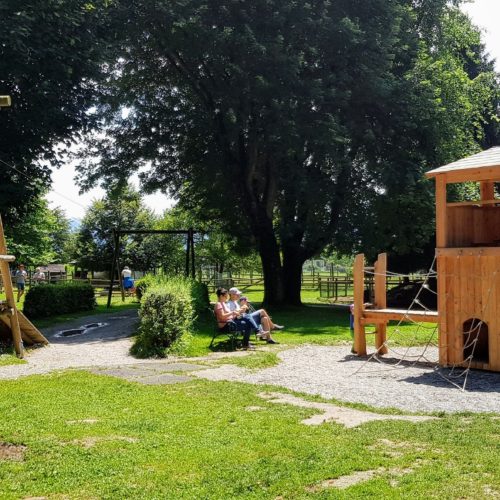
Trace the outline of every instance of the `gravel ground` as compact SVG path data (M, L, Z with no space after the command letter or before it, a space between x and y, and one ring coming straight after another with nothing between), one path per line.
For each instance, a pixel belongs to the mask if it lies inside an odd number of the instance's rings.
M137 311L132 310L115 314L87 316L61 325L40 330L50 342L48 346L32 350L26 355L27 364L13 365L0 367L0 379L13 379L23 376L48 373L55 370L86 367L136 364L137 360L128 354L131 344L130 335L135 331L137 320ZM104 327L88 330L86 334L67 337L59 337L58 334L63 330L72 329L98 322L108 323Z
M394 360L381 364L376 361L369 362L350 353L350 348L346 346L330 347L305 345L300 347L283 351L279 355L281 361L279 365L259 371L253 372L231 365L223 365L218 368L197 372L195 376L213 380L225 380L238 381L256 384L270 384L309 394L355 403L362 403L381 408L394 408L414 412L460 412L464 411L479 412L500 412L500 373L473 371L469 373L466 392L461 391L442 378L431 364L415 366L394 366ZM437 351L427 353L429 357L437 357ZM421 353L421 349L415 349L407 354ZM443 374L449 375L449 371L442 370Z
M225 380L274 385L296 391L349 402L361 403L382 408L391 407L414 412L459 412L463 411L480 412L500 412L500 373L470 371L465 392L458 389L439 375L450 375L447 370L435 371L435 365L402 363L395 366L396 359L386 356L386 363L370 362L351 354L349 346L332 347L306 345L279 352L280 365L258 371L251 371L228 364L195 372L190 375L211 380ZM131 343L130 335L135 331L138 313L134 310L115 314L90 316L42 331L50 342L49 346L32 351L27 358L28 364L0 367L0 379L11 379L70 368L106 368L140 364L151 369L157 364L160 371L161 365L179 361L174 358L166 360L137 360L128 354ZM77 328L97 322L105 322L106 326L88 330L85 334L72 337L60 337L60 330ZM214 353L204 358L183 359L187 362L248 355L248 351L229 353ZM427 351L427 359L437 359L437 350ZM421 354L421 349L416 348L405 354L410 355Z

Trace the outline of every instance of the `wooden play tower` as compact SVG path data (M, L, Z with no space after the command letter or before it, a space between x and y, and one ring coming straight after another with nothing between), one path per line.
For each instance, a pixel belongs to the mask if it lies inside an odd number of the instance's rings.
M440 363L444 365L461 364L470 353L471 345L467 346L471 334L477 339L470 367L487 370L500 371L500 199L495 198L495 183L500 181L500 147L495 147L472 156L428 172L427 177L436 179L436 252L438 271L438 292ZM478 200L453 203L447 202L447 184L473 182L479 185L480 196Z
M478 369L500 371L500 200L495 193L495 183L500 183L500 147L495 147L480 153L427 172L427 178L436 178L436 244L438 312L428 311L402 311L387 309L385 305L385 254L380 255L375 274L375 310L364 310L363 298L364 257L358 255L355 262L355 349L359 355L366 355L366 342L364 328L366 324L376 324L376 345L382 355L385 351L385 327L388 320L412 319L416 321L438 322L439 331L439 363L444 366L465 365ZM447 185L466 182L478 185L480 196L473 201L447 202Z
M7 329L11 334L15 350L18 357L22 358L24 355L23 341L27 344L48 344L47 340L33 324L25 317L23 313L17 310L12 284L9 266L9 262L13 262L15 257L7 254L7 251L1 216L0 219L0 275L5 290L6 300L0 302L0 327Z

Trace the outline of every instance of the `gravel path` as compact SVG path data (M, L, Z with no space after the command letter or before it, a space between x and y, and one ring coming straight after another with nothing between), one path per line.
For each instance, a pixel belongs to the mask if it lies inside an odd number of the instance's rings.
M463 411L480 412L500 412L500 373L471 371L468 378L467 391L463 392L444 380L431 365L412 366L407 364L396 365L387 363L369 362L351 354L349 346L332 347L306 345L279 352L281 362L276 366L258 371L251 371L229 364L190 373L190 375L211 380L238 381L255 384L269 384L304 393L350 402L362 403L381 408L391 407L414 412L459 412ZM137 312L133 310L109 315L90 316L43 331L51 344L46 347L34 350L27 358L27 364L0 367L0 379L11 379L70 368L108 368L134 365L163 373L166 365L180 361L174 358L163 360L137 360L128 354L131 343L130 335L136 330ZM73 329L96 322L105 322L105 326L88 330L85 334L72 337L59 336L61 329ZM240 356L247 356L248 352L213 353L204 358L183 359L184 363L221 358ZM437 359L437 351L430 351L427 357ZM416 354L422 349L415 349Z
M463 411L480 412L500 412L500 373L470 371L466 392L461 391L442 378L430 365L396 367L389 364L381 364L375 361L368 363L350 353L350 348L346 346L330 347L305 345L300 347L283 351L279 355L281 361L279 365L253 373L233 365L223 365L218 368L197 372L195 376L213 380L225 380L238 381L256 384L270 384L309 394L356 403L364 403L375 407L386 408L391 407L413 412L459 412ZM427 354L437 357L437 351Z
M132 310L115 314L89 316L50 328L42 329L42 332L50 342L48 346L33 350L26 356L27 364L13 365L0 367L0 379L13 379L23 376L48 373L55 370L85 367L134 364L138 361L128 354L131 344L130 336L136 327L137 319L137 311ZM63 330L73 329L98 322L108 323L104 327L88 330L86 334L67 337L59 337L58 334Z

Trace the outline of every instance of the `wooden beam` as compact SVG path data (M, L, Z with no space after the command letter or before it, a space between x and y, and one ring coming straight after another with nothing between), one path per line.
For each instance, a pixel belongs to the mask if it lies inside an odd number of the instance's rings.
M446 183L459 183L471 181L471 182L488 181L493 181L500 182L500 166L493 167L486 167L467 170L461 170L449 171L427 176L427 177L431 177L435 176L436 178L445 177L446 179Z
M456 257L461 256L482 256L493 257L500 256L500 247L459 247L455 248L436 248L436 257L445 256L452 256Z
M485 201L488 200L494 200L495 196L493 195L495 194L494 187L494 182L490 181L481 181L480 184L481 200ZM500 200L497 201L500 202Z
M490 205L500 205L500 199L489 199L487 200L466 201L462 202L455 202L447 203L447 207L449 208L467 206L478 206L478 207Z
M363 314L362 321L365 324L378 323L391 320L394 321L406 320L420 322L437 323L439 320L439 313L436 311L410 311L399 309L392 309L388 308L386 309L365 309Z
M447 228L446 205L446 183L443 175L436 177L436 191L435 195L436 199L436 247L441 248L446 247L447 241Z
M387 305L386 284L387 262L387 253L380 253L374 267L374 281L375 307L378 309L385 309ZM381 322L376 325L376 329L375 346L379 354L387 354L386 338L387 322Z
M354 300L354 350L358 356L366 356L366 337L365 328L361 321L364 313L364 254L357 254L354 261L353 272Z
M10 317L10 324L12 332L14 346L17 356L21 359L24 355L24 350L22 342L19 322L12 284L9 266L7 260L0 260L0 275L2 276L8 307L11 308L13 313ZM2 220L0 215L0 254L7 255L7 251Z

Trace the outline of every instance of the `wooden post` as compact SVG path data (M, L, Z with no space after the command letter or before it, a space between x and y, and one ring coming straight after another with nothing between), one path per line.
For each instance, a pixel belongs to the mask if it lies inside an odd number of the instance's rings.
M119 249L119 238L116 233L116 229L113 229L113 238L115 246L112 261L111 271L110 278L110 283L108 293L107 308L111 308L112 291L114 283L114 279L115 267L118 253Z
M118 281L120 288L122 300L122 302L125 302L125 292L123 280L121 273L121 271L122 267L121 267L119 255L120 255L119 250L119 244L120 234L118 231L116 236L117 240L117 245L118 251L116 257L116 266L118 277Z
M362 323L362 319L364 308L364 254L359 254L355 256L353 272L354 298L354 350L358 356L366 356L366 338L365 327Z
M195 259L194 238L194 230L191 226L191 228L189 228L189 235L191 242L191 275L194 280L195 278Z
M188 230L186 237L186 249L185 268L185 278L189 277L189 272L190 272L189 268L190 252L190 247L191 241L189 236L189 232Z
M11 309L12 313L10 317L11 328L13 337L13 341L16 354L19 358L23 358L24 354L24 350L22 341L18 315L12 284L9 265L7 260L0 260L0 273L2 276L5 290L7 305ZM0 254L7 254L6 242L5 240L2 220L0 215Z
M449 350L448 341L449 335L447 327L446 318L447 314L446 309L446 285L445 258L437 257L437 268L438 272L437 283L439 322L439 363L444 366L448 364L449 358ZM436 245L437 249L444 248L447 246L447 232L446 227L447 217L446 180L443 175L436 176Z
M495 199L494 194L494 182L492 181L482 181L480 182L480 186L481 200L484 201L493 200Z
M444 176L440 175L436 177L436 244L437 248L445 248L447 245L447 218L446 195L446 182Z
M386 284L387 258L387 253L380 253L374 267L375 278L374 276L375 283L374 285L375 305L376 309L384 309L387 307ZM376 323L376 329L375 346L379 354L387 354L387 346L385 345L386 337L387 323Z

